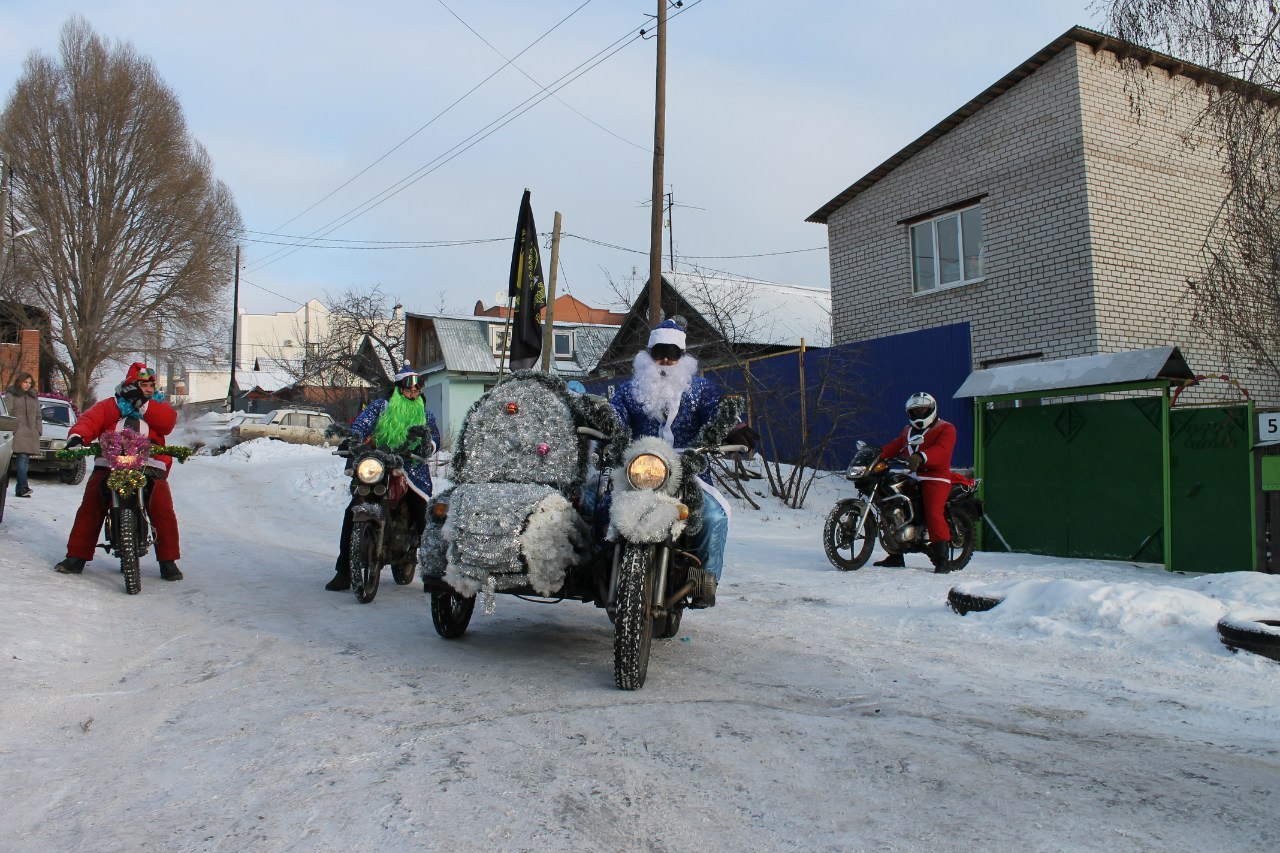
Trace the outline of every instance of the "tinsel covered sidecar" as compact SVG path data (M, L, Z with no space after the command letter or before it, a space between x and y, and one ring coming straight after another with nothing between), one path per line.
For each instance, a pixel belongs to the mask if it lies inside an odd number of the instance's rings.
M496 592L605 603L607 574L591 564L599 549L593 539L589 516L581 512L593 445L599 458L608 455L612 441L626 442L607 403L602 399L572 394L557 376L522 370L504 379L472 407L465 419L453 455L453 486L434 496L420 551L423 580L432 597L432 616L438 632L449 639L465 632L477 596L482 596L487 610L492 609ZM594 505L593 496L587 496L586 506Z

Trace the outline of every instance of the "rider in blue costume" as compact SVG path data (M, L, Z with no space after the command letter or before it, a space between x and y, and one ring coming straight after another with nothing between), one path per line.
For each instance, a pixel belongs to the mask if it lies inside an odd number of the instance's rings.
M394 378L394 385L388 398L374 401L352 422L352 438L344 441L344 445L372 440L374 444L395 449L404 443L409 427L426 424L430 437L430 447L417 447L414 451L418 456L429 457L438 448L441 438L437 423L422 399L420 377L406 362ZM405 497L416 529L420 535L425 527L427 502L433 491L429 465L414 460L405 470L410 488ZM332 592L351 589L349 551L352 524L350 506L344 514L334 578L324 587Z
M633 376L619 387L610 401L618 417L633 437L650 436L661 438L680 451L689 447L706 424L715 417L720 407L721 391L713 382L697 375L699 362L686 352L686 334L682 323L668 319L651 330L647 348L637 353L633 363ZM727 537L729 514L727 501L711 483L708 473L703 472L700 483L704 492L702 529L691 537L693 549L709 573L719 580L723 569L723 552ZM714 598L700 603L714 604Z

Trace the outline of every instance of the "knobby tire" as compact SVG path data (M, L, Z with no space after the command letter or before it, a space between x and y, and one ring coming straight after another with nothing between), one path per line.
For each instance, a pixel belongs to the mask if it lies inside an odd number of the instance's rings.
M652 615L653 575L651 546L625 544L620 564L615 609L614 675L617 687L624 690L637 690L645 684L654 625Z
M121 571L124 576L126 593L131 595L139 594L141 587L138 546L138 522L136 510L130 506L119 508L116 549L121 565Z
M382 569L376 534L376 526L369 522L358 522L352 527L350 546L350 574L353 594L360 603L371 603L376 596Z

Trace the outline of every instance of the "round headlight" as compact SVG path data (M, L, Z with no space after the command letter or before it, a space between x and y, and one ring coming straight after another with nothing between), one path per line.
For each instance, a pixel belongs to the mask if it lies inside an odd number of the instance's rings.
M632 486L637 489L654 490L659 488L666 482L669 471L667 464L661 457L653 454L644 453L636 456L629 464L627 468L628 479Z
M366 484L372 484L382 479L385 469L383 463L375 458L366 458L359 463L356 469L356 475L359 480Z

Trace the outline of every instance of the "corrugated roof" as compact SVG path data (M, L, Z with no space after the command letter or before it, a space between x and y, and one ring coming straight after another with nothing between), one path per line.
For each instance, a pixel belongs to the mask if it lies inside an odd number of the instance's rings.
M672 272L663 272L664 281L734 344L786 346L799 346L802 337L809 345L824 346L830 342L831 318L830 290L769 282L724 274Z
M1198 82L1239 85L1243 82L1237 78L1177 59L1087 28L1077 26L1070 29L922 135L847 188L808 217L806 221L826 225L831 214L879 181L922 150L952 130L983 107L1029 76L1072 44L1079 43L1087 44L1095 50L1109 50L1124 58L1133 58L1148 66L1154 65L1170 73L1188 77Z
M436 316L433 321L444 357L446 370L453 372L468 372L475 373L496 372L497 364L493 355L488 333L489 321L483 318L460 319Z
M974 371L954 394L954 398L986 397L1013 394L1033 394L1037 392L1066 392L1076 388L1093 388L1162 380L1178 385L1193 380L1194 375L1176 346L1164 346L1149 349L1047 361L1006 365Z

